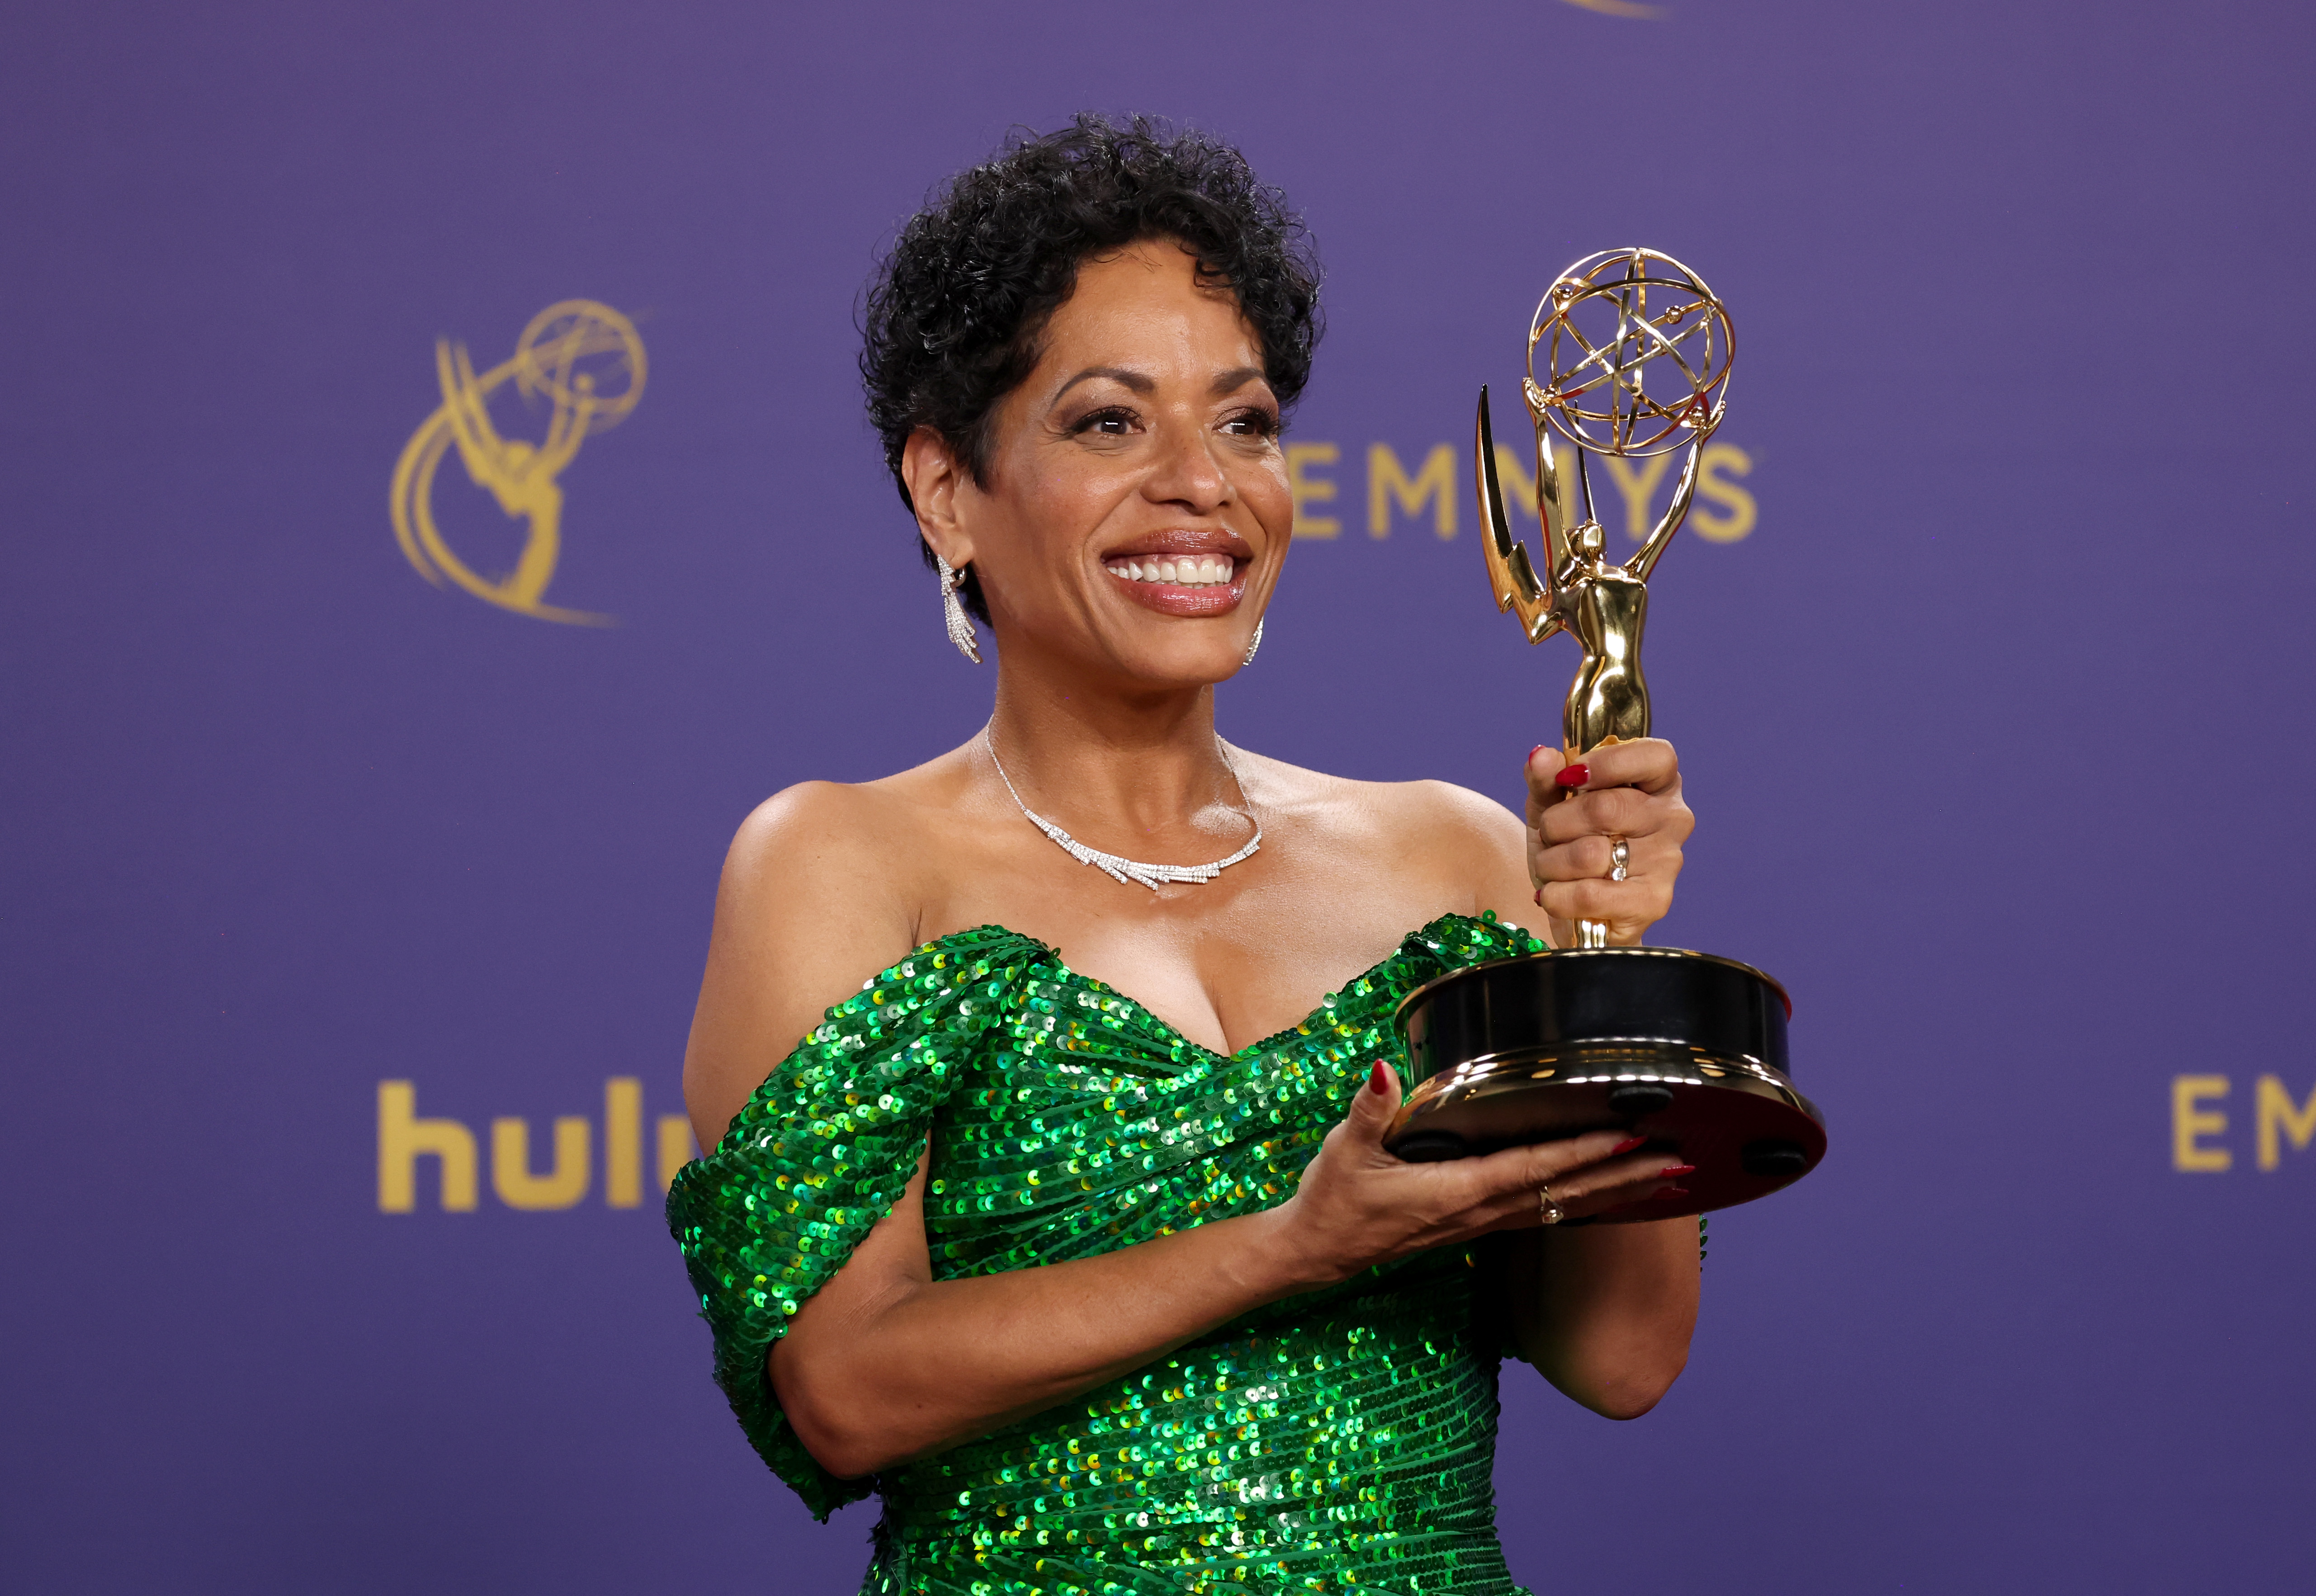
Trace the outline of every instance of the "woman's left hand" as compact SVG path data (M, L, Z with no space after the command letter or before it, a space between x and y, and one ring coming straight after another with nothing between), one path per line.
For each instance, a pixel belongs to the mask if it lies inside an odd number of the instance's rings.
M1668 913L1694 816L1682 799L1678 757L1670 743L1654 737L1599 746L1579 762L1549 746L1538 746L1527 763L1528 858L1537 903L1549 915L1554 946L1572 946L1578 920L1605 923L1612 945L1637 944L1647 928ZM1625 843L1624 880L1613 880L1617 840Z

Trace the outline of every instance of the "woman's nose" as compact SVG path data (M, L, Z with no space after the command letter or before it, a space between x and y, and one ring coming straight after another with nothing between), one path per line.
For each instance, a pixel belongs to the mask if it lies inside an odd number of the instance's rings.
M1204 426L1180 424L1162 428L1159 434L1161 456L1145 487L1145 495L1161 502L1177 503L1196 513L1207 513L1228 502L1232 495L1230 479L1216 459Z

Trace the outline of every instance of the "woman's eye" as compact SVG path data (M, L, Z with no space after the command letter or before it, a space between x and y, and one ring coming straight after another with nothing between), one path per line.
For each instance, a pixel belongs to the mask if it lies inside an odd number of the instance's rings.
M1234 435L1255 438L1270 438L1278 431L1278 418L1270 412L1263 410L1250 410L1232 416L1224 424L1224 430Z
M1081 420L1074 430L1081 433L1094 433L1115 436L1126 435L1133 430L1136 419L1131 411L1120 408L1111 408L1094 412Z

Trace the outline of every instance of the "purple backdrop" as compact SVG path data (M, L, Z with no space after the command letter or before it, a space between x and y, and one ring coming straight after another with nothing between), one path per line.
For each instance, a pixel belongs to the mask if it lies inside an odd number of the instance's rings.
M1534 297L1577 254L1639 241L1691 260L1731 302L1741 336L1723 473L1759 506L1747 536L1680 539L1659 572L1650 672L1702 822L1668 941L1757 960L1795 991L1797 1073L1831 1116L1833 1155L1794 1193L1719 1218L1695 1360L1657 1413L1612 1426L1510 1370L1500 1486L1513 1568L1546 1596L1608 1589L2268 1593L2309 1587L2311 1120L2303 977L2310 673L2310 13L2293 4L1732 3L1507 4L961 8L11 5L0 62L0 504L5 525L5 1195L0 1583L38 1592L851 1592L874 1508L816 1527L750 1456L716 1395L655 1183L721 851L749 807L790 781L881 774L968 736L991 685L953 655L857 401L851 308L876 247L939 176L1080 107L1151 110L1227 132L1306 210L1330 267L1330 334L1296 433L1316 496L1260 664L1223 692L1225 731L1266 752L1365 777L1442 776L1511 797L1520 753L1553 729L1572 651L1528 648L1489 606L1457 458L1455 537L1376 487L1465 433L1478 383L1511 384ZM495 367L536 312L582 297L633 317L651 365L638 406L561 471L563 556L546 598L621 624L557 625L428 584L396 548L387 490L404 443L439 405L437 337ZM412 1212L380 1211L379 1083L398 1080L477 1145L477 1205L446 1212L439 1159L418 1161ZM585 1122L587 1190L560 1208L510 1206L497 1119L520 1119L541 1177L557 1117ZM522 539L450 455L432 498L446 539L489 575ZM546 424L503 388L493 411L510 435Z

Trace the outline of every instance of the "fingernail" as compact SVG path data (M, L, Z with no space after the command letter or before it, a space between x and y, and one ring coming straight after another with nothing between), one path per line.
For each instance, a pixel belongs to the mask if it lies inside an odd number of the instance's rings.
M1589 771L1586 765L1581 762L1564 766L1554 777L1555 783L1563 788L1572 789L1583 786L1589 780Z
M1537 906L1541 907L1541 888L1538 887L1534 895L1534 901Z
M1532 748L1528 757L1528 763L1532 766L1537 757L1544 751L1545 745L1540 743Z
M1684 1176L1695 1172L1697 1166L1683 1164L1665 1167L1660 1171L1659 1178L1662 1179Z
M1386 1090L1385 1065L1378 1059L1372 1065L1368 1089L1372 1092L1378 1095L1385 1094Z
M1621 1142L1611 1149L1611 1156L1620 1155L1632 1151L1643 1146L1647 1138L1643 1137L1635 1136Z

